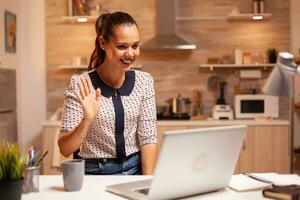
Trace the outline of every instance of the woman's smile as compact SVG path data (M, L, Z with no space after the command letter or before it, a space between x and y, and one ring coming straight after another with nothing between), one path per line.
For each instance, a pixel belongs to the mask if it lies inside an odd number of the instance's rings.
M130 58L128 59L120 59L121 62L126 68L131 66L134 62L134 58Z

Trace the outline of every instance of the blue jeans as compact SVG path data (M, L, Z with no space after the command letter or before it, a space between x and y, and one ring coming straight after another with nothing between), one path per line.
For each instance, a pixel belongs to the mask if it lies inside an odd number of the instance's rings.
M85 164L85 174L88 175L140 175L142 174L140 156L139 154L138 154L122 162L115 161L99 162L90 162L86 161Z

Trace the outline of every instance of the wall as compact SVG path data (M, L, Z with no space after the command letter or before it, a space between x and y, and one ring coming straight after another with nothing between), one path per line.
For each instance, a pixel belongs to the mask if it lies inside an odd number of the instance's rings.
M20 37L20 31L19 33L20 28L20 24L18 23L20 14L20 9L19 0L12 0L10 1L0 0L0 14L1 12L0 19L0 25L1 29L0 34L0 45L1 43L0 52L0 60L1 64L0 67L5 68L13 69L17 69L18 64L19 66L20 56L20 49L18 48L20 44L19 35ZM16 53L14 54L10 53L6 53L4 47L5 49L4 38L4 29L1 27L4 27L4 13L6 10L11 12L17 15L17 46Z
M46 117L46 94L45 57L45 52L44 25L45 27L44 1L36 0L27 1L19 0L1 0L0 7L0 25L1 29L0 36L0 42L1 46L0 51L0 62L2 63L1 67L16 69L17 75L17 99L18 129L18 142L20 146L26 148L33 143L38 146L42 143L40 138L42 129L42 124ZM2 27L4 27L4 10L11 11L17 15L17 49L15 54L4 53L4 31L2 31Z
M241 12L251 12L251 0L244 1L228 0L204 0L200 1L194 0L177 1L177 16L202 18L198 20L177 20L177 31L182 37L198 46L196 50L187 52L177 51L162 51L142 52L138 62L143 64L143 70L151 73L154 77L158 104L166 104L166 100L180 93L184 96L191 97L192 90L197 89L202 92L202 102L204 113L209 115L218 95L218 90L209 91L207 87L208 80L212 75L219 76L228 82L228 87L226 93L227 102L232 103L235 83L240 85L241 91L256 87L258 91L270 71L263 71L263 80L239 80L237 75L238 71L232 70L221 71L217 70L212 72L198 68L201 63L206 63L208 57L220 57L226 54L232 54L233 50L238 47L253 53L264 53L269 47L274 47L280 50L289 50L289 2L285 0L266 0L266 11L272 13L270 20L265 22L228 22L225 17L230 13L233 7L237 6ZM93 24L69 24L62 22L61 17L67 14L67 1L49 0L46 4L46 46L47 68L47 110L48 116L62 105L64 91L69 82L71 74L77 71L61 70L56 67L61 64L70 64L75 56L89 57L93 48L95 36ZM118 10L126 11L136 18L141 30L141 41L144 42L153 37L155 33L155 0L146 1L130 0L125 2L120 0L113 1L102 0L103 7L112 12ZM284 118L288 116L287 110L288 102L281 100L281 114Z
M290 41L291 52L296 55L299 55L300 53L300 38L299 34L300 30L299 22L300 18L300 13L298 12L300 7L300 1L296 0L290 0L290 13L291 33L291 43Z
M19 142L23 147L27 147L32 144L39 146L41 145L41 141L42 125L46 118L46 86L45 53L45 22L44 1L36 0L25 1L21 0L20 3L21 12L20 21L21 25L20 30L20 59L18 85L19 89L18 96L18 121L19 119L18 128L18 136Z
M0 34L0 68L16 69L17 82L16 84L17 90L16 96L17 95L18 96L19 89L18 84L18 71L20 64L20 10L20 5L19 0L15 0L9 1L0 0L1 1L0 6L0 25L1 29ZM5 23L5 11L8 11L15 14L16 16L17 27L16 28L16 51L15 53L11 53L5 52L5 29L4 31ZM16 131L9 132L4 130L4 135L9 134L8 136L3 138L3 134L2 137L0 138L6 139L10 138L12 142L13 141L18 140L18 130L13 129ZM18 127L18 123L16 126L14 122L11 124L16 128ZM6 119L9 121L12 119ZM0 130L2 135L2 130ZM16 119L18 116L17 114Z
M300 35L299 37L300 28L299 24L300 18L299 7L300 9L300 1L298 0L292 0L290 1L291 5L290 7L291 19L291 30L290 28L291 34L291 39L290 48L291 52L295 55L300 55L299 48L300 50ZM294 147L300 148L300 110L295 108L294 113ZM294 101L296 102L300 102L300 76L296 76L295 79L295 96Z

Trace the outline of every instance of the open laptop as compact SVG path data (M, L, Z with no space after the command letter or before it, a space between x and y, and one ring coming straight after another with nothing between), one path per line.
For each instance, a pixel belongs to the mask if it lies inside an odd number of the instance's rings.
M132 182L112 185L107 186L106 190L126 198L137 200L142 199L152 200L163 199L169 199L185 197L219 190L225 188L228 184L233 173L246 132L246 125L238 125L236 126L227 126L208 128L179 130L177 131L167 131L164 133L163 140L160 150L153 178L149 180L136 181Z

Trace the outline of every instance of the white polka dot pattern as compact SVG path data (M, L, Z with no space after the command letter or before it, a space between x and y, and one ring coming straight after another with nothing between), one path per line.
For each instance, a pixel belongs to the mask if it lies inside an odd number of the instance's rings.
M139 151L141 145L152 143L157 143L156 116L155 94L152 76L145 72L135 71L135 84L130 96L121 96L124 109L125 118L124 120L125 124L124 131L126 156ZM87 137L84 140L81 147L80 155L84 158L116 158L115 129L115 114L112 97L108 97L101 96L100 107L100 111L96 119L89 128ZM61 135L65 132L74 130L81 120L83 116L82 108L74 93L75 90L79 91L78 84L79 78L82 76L88 76L87 72L80 75L74 75L71 80L70 84L65 93L64 106L64 110L61 125L60 133Z

